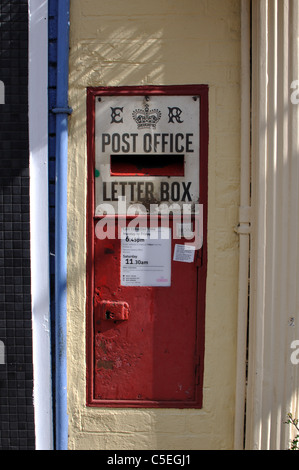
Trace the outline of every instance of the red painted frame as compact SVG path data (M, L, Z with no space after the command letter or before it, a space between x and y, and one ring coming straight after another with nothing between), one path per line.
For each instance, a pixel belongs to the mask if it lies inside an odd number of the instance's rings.
M87 207L86 230L87 253L86 260L86 377L86 405L96 407L130 407L140 408L161 407L160 402L150 402L130 403L123 401L109 403L94 399L94 337L93 314L94 282L94 233L93 229L95 185L95 99L100 96L111 96L122 95L129 96L160 95L183 96L188 95L200 97L200 204L203 204L203 232L202 265L198 273L198 292L197 299L203 299L197 307L199 325L198 330L198 349L200 358L198 375L199 381L197 390L199 395L196 406L187 406L191 408L201 408L203 397L204 362L205 340L205 309L207 262L207 242L208 190L208 157L209 135L209 113L208 96L209 90L208 85L167 85L163 86L142 86L102 87L87 87ZM187 408L184 404L173 402L163 404L163 408Z

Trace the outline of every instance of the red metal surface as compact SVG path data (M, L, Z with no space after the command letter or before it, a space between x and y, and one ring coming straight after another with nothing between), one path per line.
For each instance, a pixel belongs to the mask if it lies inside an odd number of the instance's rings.
M120 301L126 302L130 308L129 321L112 323L95 312L95 376L94 389L95 399L107 400L154 401L169 401L196 402L196 388L198 360L197 347L197 300L197 263L186 263L172 262L172 287L120 287L120 240L95 240L95 281L101 300Z
M88 406L175 407L202 407L204 348L205 304L207 257L206 233L207 229L207 166L208 144L208 86L192 86L178 87L144 87L94 88L88 89L87 103L88 168L87 231L87 401ZM204 242L203 247L197 254L197 262L191 263L172 262L172 281L170 287L120 287L120 240L99 240L94 237L94 229L97 219L93 219L94 209L94 99L101 94L111 95L120 94L144 94L200 95L200 202L203 206L204 214L203 228ZM129 314L125 321L112 321L103 314L103 302L118 302L128 304ZM175 241L172 240L172 256Z

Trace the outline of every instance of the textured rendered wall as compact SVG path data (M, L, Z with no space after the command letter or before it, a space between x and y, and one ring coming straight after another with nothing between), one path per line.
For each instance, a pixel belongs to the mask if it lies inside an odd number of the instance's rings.
M99 0L71 0L70 65L70 105L74 111L70 119L69 156L68 256L68 374L69 448L77 449L230 449L233 445L238 275L238 239L233 227L238 224L240 143L240 0L234 0ZM208 275L207 282L205 370L204 376L203 405L202 410L146 409L98 409L85 407L85 277L86 139L86 86L101 86L192 84L209 84L210 141L209 150Z

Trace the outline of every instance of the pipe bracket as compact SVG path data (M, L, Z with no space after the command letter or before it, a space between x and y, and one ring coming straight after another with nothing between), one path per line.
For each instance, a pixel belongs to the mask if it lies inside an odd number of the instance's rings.
M242 235L249 235L251 232L251 228L250 224L246 224L242 223L237 226L236 226L234 230L237 234Z
M66 114L71 115L73 111L73 109L69 107L55 107L57 108L52 108L51 112L52 111L55 114Z

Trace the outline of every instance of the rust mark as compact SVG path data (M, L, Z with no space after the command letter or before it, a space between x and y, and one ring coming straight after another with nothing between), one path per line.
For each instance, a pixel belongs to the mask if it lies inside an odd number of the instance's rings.
M106 353L107 353L107 350L106 345L104 341L100 341L99 347Z
M113 370L114 366L114 362L110 360L98 360L97 363L97 367L100 368L108 370Z

